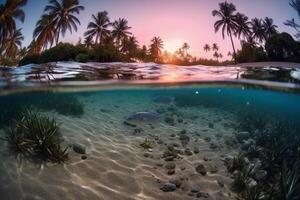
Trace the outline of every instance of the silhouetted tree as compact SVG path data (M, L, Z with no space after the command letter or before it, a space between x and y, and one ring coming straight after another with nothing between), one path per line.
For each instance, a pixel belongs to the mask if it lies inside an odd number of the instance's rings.
M219 49L219 47L217 43L213 43L212 48L213 51L218 51Z
M225 38L225 34L227 34L230 38L233 50L233 54L235 55L236 54L236 50L235 49L232 35L236 32L237 28L236 19L235 13L236 9L235 5L226 1L224 2L219 4L219 10L216 10L212 11L212 15L218 17L219 19L214 23L215 32L218 32L221 28L223 38Z
M163 45L163 40L159 37L154 37L151 41L150 49L150 53L155 62L157 62L161 60L161 56Z
M87 27L88 30L84 34L86 38L91 39L95 38L95 44L99 44L102 45L104 41L108 36L109 38L110 32L109 28L112 24L111 25L110 20L106 11L101 12L97 13L97 15L92 15L93 21L94 22L90 22Z
M277 33L277 27L278 29L277 25L274 24L274 20L271 18L267 17L263 20L263 24L265 33L266 39L270 37L272 35Z
M287 20L284 24L288 26L293 28L296 32L296 33L295 37L299 39L300 37L300 25L296 22L294 18L290 19L292 20ZM291 0L289 4L290 4L290 5L297 13L300 18L300 0Z
M25 18L25 14L23 10L22 11L22 7L26 5L27 1L28 0L7 0L5 4L0 4L0 55L6 52L3 52L5 48L3 48L7 45L6 42L8 42L8 38L13 36L16 32L20 32L20 30L16 30L16 20L21 20L19 21L24 22Z
M265 28L263 22L263 20L261 19L255 18L251 20L251 25L252 37L260 43L263 43L265 41L266 37L266 33Z
M235 35L240 39L241 37L246 38L250 36L251 34L250 26L251 24L248 17L245 15L238 12L235 17L235 22L237 25L235 32Z
M210 50L211 49L209 44L205 44L203 48L205 52L209 52Z
M49 5L45 6L44 12L48 12L49 16L51 17L53 22L55 22L55 28L56 44L58 44L60 35L61 34L64 36L68 29L72 34L73 28L76 32L77 30L77 25L81 25L79 19L74 15L80 13L80 11L85 10L83 6L79 5L79 0L49 0Z
M114 38L118 47L121 48L122 42L123 41L131 35L133 34L129 31L132 28L128 26L128 22L127 20L123 18L119 18L118 20L113 23L112 37Z
M4 55L10 58L14 58L13 59L17 56L17 54L21 48L22 44L22 42L24 39L24 38L21 32L21 29L18 29L14 31L12 35L11 33L9 37L7 40L5 49L5 53Z

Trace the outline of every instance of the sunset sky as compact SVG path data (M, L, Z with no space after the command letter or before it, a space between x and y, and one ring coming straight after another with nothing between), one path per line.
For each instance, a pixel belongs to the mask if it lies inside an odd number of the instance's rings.
M81 24L77 33L69 34L61 40L76 43L79 38L83 38L83 34L86 30L87 24L91 19L91 15L104 10L108 11L111 22L120 17L128 19L130 25L133 33L138 39L141 45L146 44L147 46L153 36L160 36L164 41L165 45L165 49L172 53L181 46L183 42L188 42L191 47L190 52L197 57L211 57L211 55L203 52L203 45L207 43L210 44L214 42L218 43L221 48L221 54L226 55L231 49L230 40L223 40L220 33L215 34L213 26L215 19L212 15L211 11L218 8L218 3L224 0L80 0L81 4L85 7L84 11L80 13L79 17ZM280 31L293 32L290 28L283 25L284 21L291 18L298 18L297 14L289 5L287 0L232 0L228 2L234 3L239 11L250 17L269 17L273 18ZM23 28L23 33L25 37L24 45L28 45L32 39L32 33L36 23L42 14L45 6L49 0L29 0L25 8L26 16L25 24L19 24L19 27ZM5 0L0 0L2 4ZM237 45L240 43L236 40Z

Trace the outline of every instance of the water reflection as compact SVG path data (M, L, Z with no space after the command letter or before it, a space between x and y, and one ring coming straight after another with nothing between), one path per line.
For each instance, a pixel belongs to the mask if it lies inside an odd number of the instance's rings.
M153 63L85 63L87 64L72 62L60 62L56 63L50 63L38 65L29 65L13 68L0 68L0 85L13 85L17 83L48 83L66 81L91 81L114 80L146 80L166 82L195 81L233 80L240 79L248 79L298 83L300 82L299 74L300 72L292 68L268 67L243 67L227 66L223 67L199 66L186 66L160 65Z

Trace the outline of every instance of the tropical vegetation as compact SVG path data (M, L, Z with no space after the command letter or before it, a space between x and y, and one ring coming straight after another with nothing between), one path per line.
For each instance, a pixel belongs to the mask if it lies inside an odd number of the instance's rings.
M78 0L49 0L44 9L44 13L37 22L30 45L26 48L22 46L23 37L22 30L16 26L18 20L23 22L25 18L25 14L22 9L27 2L26 0L7 0L5 4L0 5L0 65L22 65L32 63L39 63L61 61L70 61L86 62L90 61L103 62L121 61L124 62L147 62L170 63L180 65L192 65L196 64L213 65L224 65L236 62L277 61L290 61L299 62L299 58L300 45L294 38L286 33L279 33L273 19L268 17L251 19L244 14L238 11L235 5L227 1L220 3L218 9L212 11L212 15L217 19L214 25L215 32L221 32L223 38L229 37L232 48L232 51L227 53L226 57L221 53L220 46L216 43L203 45L204 55L209 55L210 59L198 58L190 54L190 45L185 42L174 54L164 51L164 42L161 37L156 36L151 39L149 46L139 44L137 38L131 31L131 27L125 18L119 18L116 20L111 20L107 11L101 11L91 15L91 19L84 34L84 40L74 44L63 43L62 39L68 31L70 33L76 32L80 23L79 15L85 9ZM295 29L297 33L295 37L300 37L300 25L297 24L295 19L286 20L285 24ZM300 17L300 0L291 0L290 4L297 12ZM235 46L235 39L239 40L241 44L240 48ZM224 58L229 59L224 61Z

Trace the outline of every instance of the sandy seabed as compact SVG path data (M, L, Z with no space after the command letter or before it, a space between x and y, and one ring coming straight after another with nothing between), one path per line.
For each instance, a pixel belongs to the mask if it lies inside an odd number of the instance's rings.
M217 109L201 107L176 107L176 111L183 120L180 124L175 116L175 125L171 125L165 122L165 117L170 114L169 111L160 115L158 121L150 125L146 123L141 123L136 127L127 126L123 122L130 115L136 112L147 111L151 112L169 106L153 104L152 97L147 94L143 95L135 95L117 94L103 95L99 94L92 95L82 95L77 98L84 104L84 114L79 118L50 113L46 113L55 117L60 124L62 134L65 139L64 145L79 143L86 147L86 160L81 160L81 155L76 153L70 147L69 152L70 161L62 165L41 164L18 158L8 153L6 143L1 141L0 149L1 153L0 176L1 183L0 188L1 199L5 200L32 199L55 200L84 199L91 200L95 199L114 200L139 199L157 199L161 200L168 199L197 199L197 192L194 193L190 190L198 190L203 193L208 193L208 198L202 197L198 199L214 199L219 200L234 199L234 195L230 189L231 179L224 165L224 158L235 156L236 150L227 143L233 137L235 117L230 113ZM163 152L167 150L169 146L175 146L180 152L187 148L194 152L195 148L200 152L187 155L183 152L173 161L167 162L162 156ZM170 192L161 191L161 187L171 180L180 180L182 185L174 191ZM152 151L145 150L139 145L147 138L153 145ZM186 130L186 134L189 138L189 142L186 147L182 146L180 139L183 130ZM197 172L196 167L200 164L204 165L208 173L204 176ZM175 163L175 174L168 175L167 163Z

